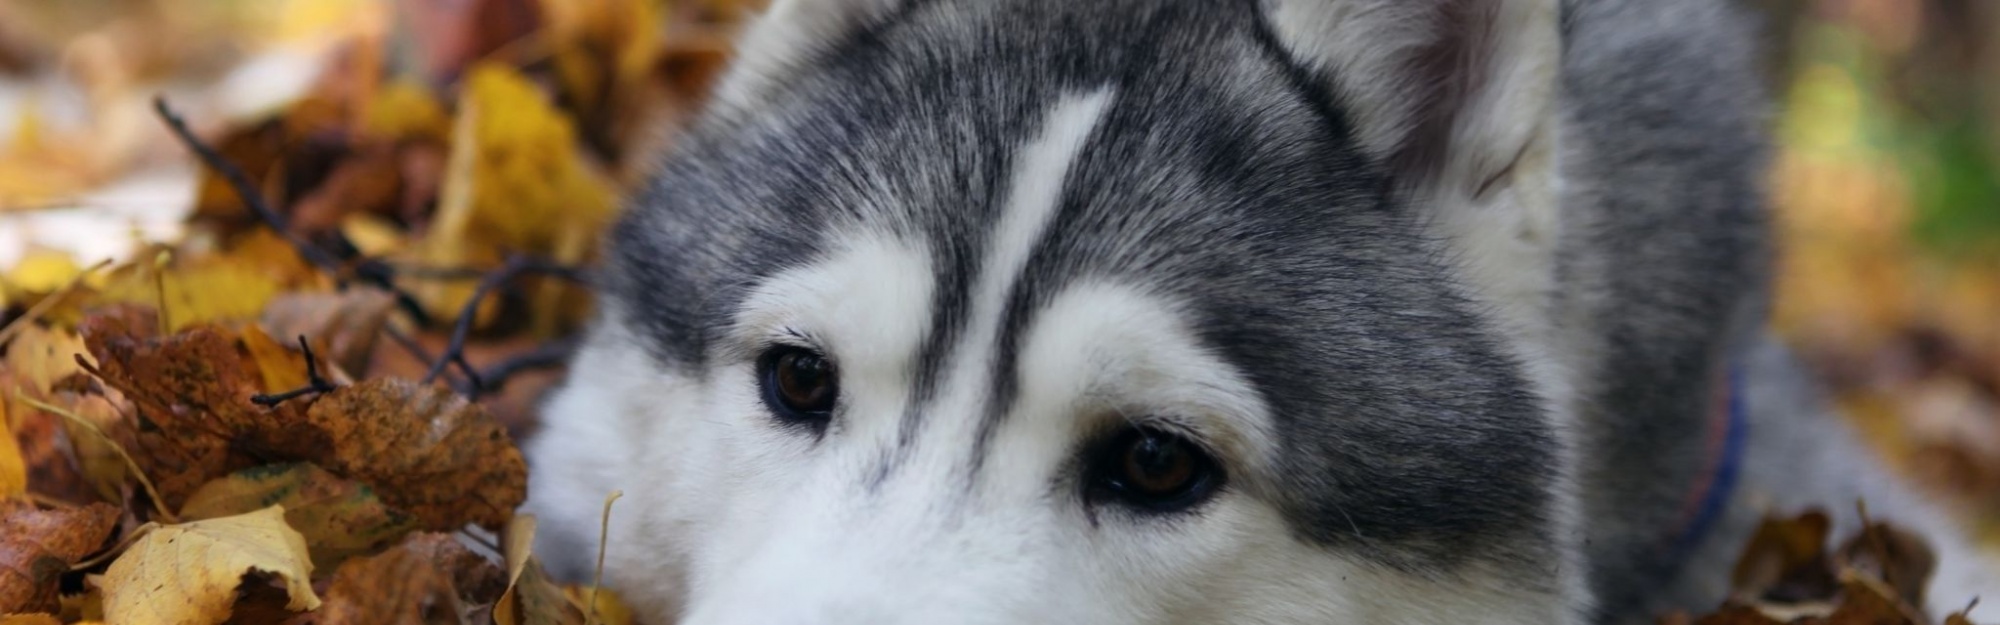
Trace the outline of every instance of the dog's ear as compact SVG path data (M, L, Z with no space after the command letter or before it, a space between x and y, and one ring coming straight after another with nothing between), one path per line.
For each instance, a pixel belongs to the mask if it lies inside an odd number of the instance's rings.
M737 43L737 57L731 69L718 86L714 98L725 108L750 108L768 95L769 90L800 70L802 66L844 39L881 23L902 5L905 0L776 0L748 28Z
M1468 285L1498 311L1505 327L1520 336L1545 335L1553 284L1555 240L1558 233L1556 143L1561 45L1557 0L1260 0L1268 29L1289 55L1326 89L1347 116L1355 138L1386 168L1414 210L1428 211L1426 222L1456 244L1453 256L1465 265Z
M1358 141L1408 186L1439 186L1437 194L1477 196L1506 181L1498 180L1550 126L1560 43L1557 29L1556 0L1263 0L1265 20L1283 48L1334 96L1348 116Z

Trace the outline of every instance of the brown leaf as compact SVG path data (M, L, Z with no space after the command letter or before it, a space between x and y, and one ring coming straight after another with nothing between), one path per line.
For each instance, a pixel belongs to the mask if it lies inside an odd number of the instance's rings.
M1695 621L1696 625L1786 625L1787 621L1781 620L1768 615L1752 606L1741 604L1732 603L1725 606L1716 612L1705 616Z
M1838 608L1826 618L1829 625L1924 625L1930 622L1897 596L1895 589L1867 575L1850 570L1842 575L1842 601Z
M1825 550L1832 523L1825 513L1813 509L1790 519L1766 518L1747 544L1732 573L1731 586L1736 596L1780 602L1794 602L1831 597L1838 588L1834 570Z
M319 625L424 625L465 623L459 591L455 588L453 576L432 559L433 546L407 542L378 555L350 560L339 567L316 620Z
M92 504L85 507L42 510L26 502L17 500L0 500L0 613L25 612L52 612L59 608L57 582L68 567L101 548L109 537L119 517L117 509L105 504Z
M1870 522L1855 536L1842 545L1837 553L1844 566L1869 575L1886 583L1898 597L1913 605L1922 605L1930 579L1936 568L1937 557L1924 538L1913 532L1882 522Z
M415 520L403 512L384 506L371 488L307 463L265 465L243 470L205 484L190 497L179 513L184 520L196 520L244 514L273 504L284 505L286 523L305 537L315 568L329 571L349 557L379 551L415 529Z
M138 407L137 447L129 450L171 508L179 508L190 494L210 479L290 454L326 448L325 433L300 426L304 415L290 402L268 410L249 401L263 386L254 363L247 362L241 342L226 331L213 326L197 326L171 336L151 338L147 329L131 327L132 315L93 315L80 328L89 348L100 364L99 374L106 383L120 390Z
M507 573L491 559L472 552L452 534L436 532L424 532L411 535L397 547L415 553L424 561L434 563L442 570L449 573L462 601L468 605L482 605L494 603L507 588Z
M26 489L40 495L72 503L86 503L96 499L78 460L72 439L62 418L39 409L31 403L34 393L13 385L6 371L0 372L0 418L12 432L7 441L0 441L0 492L7 492L11 474L8 468L8 446L18 453L19 468L25 472ZM23 396L14 396L21 391Z
M172 507L178 507L208 479L260 464L303 460L373 487L385 503L414 515L429 529L450 530L471 522L497 528L525 498L526 465L506 432L480 408L449 390L400 379L378 378L339 388L316 398L299 398L268 409L248 401L262 386L241 342L222 329L200 325L166 338L142 339L118 317L92 318L84 326L86 341L101 361L104 379L130 396L153 429L141 428L138 457Z
M372 485L386 503L414 514L429 530L454 530L469 522L499 528L525 498L526 470L524 459L507 434L483 409L446 388L395 378L375 378L339 389L313 401L307 415L312 425L327 432L331 440L326 452L310 459L332 471Z
M367 365L395 303L394 296L382 290L366 288L352 288L340 293L311 292L283 294L273 299L264 311L261 323L275 337L305 336L326 348L321 355L350 375L359 376L367 372Z
M62 625L62 621L52 614L44 613L33 613L31 614L11 614L4 616L0 616L0 625Z

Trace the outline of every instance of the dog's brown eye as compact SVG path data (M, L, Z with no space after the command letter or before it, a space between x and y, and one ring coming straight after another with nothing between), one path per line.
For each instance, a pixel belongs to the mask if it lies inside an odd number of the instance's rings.
M1134 439L1124 451L1121 476L1129 488L1138 493L1150 496L1170 495L1183 489L1195 478L1196 464L1195 452L1187 447L1179 438L1151 435L1143 435Z
M767 404L782 417L794 420L818 420L828 417L838 396L837 373L833 363L820 354L806 349L786 346L773 349L760 360Z
M1198 445L1181 436L1152 428L1132 428L1119 433L1092 454L1091 488L1101 498L1107 497L1139 509L1156 512L1171 512L1191 507L1208 498L1220 481L1220 471L1213 459Z

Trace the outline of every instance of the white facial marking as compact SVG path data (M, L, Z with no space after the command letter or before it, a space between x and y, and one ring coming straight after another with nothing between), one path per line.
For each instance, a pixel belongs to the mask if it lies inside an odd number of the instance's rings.
M1018 149L1002 213L989 239L972 292L966 332L953 352L936 410L943 435L959 441L966 441L988 391L987 366L991 361L1007 297L1060 204L1069 173L1114 97L1112 89L1104 88L1085 94L1067 94L1048 111L1037 135Z

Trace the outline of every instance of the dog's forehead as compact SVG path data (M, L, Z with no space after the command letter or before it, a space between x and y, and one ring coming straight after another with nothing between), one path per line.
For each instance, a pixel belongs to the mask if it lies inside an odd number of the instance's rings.
M858 231L909 242L929 257L928 319L910 383L919 395L937 384L968 334L991 331L991 400L985 413L961 417L995 421L1016 398L1024 348L1040 312L1078 284L1116 283L1169 300L1192 337L1246 378L1261 399L1282 446L1266 497L1284 510L1297 533L1316 542L1348 545L1391 561L1448 561L1473 557L1520 534L1542 531L1555 463L1553 436L1520 375L1479 317L1451 286L1454 277L1411 215L1388 202L1389 187L1347 135L1336 103L1303 87L1276 51L1258 41L1256 15L1221 8L1254 3L1216 3L1202 14L1179 3L1136 4L1112 23L1053 2L1045 12L999 22L929 20L919 13L843 44L824 64L774 95L769 109L717 121L688 136L614 234L607 293L667 366L698 370L753 292L776 274L826 261ZM1054 178L1058 187L1015 269L1008 268L991 324L974 319L996 246L1024 171ZM1058 118L1076 115L1087 102L1088 131L1054 170L1039 173L1030 158Z

